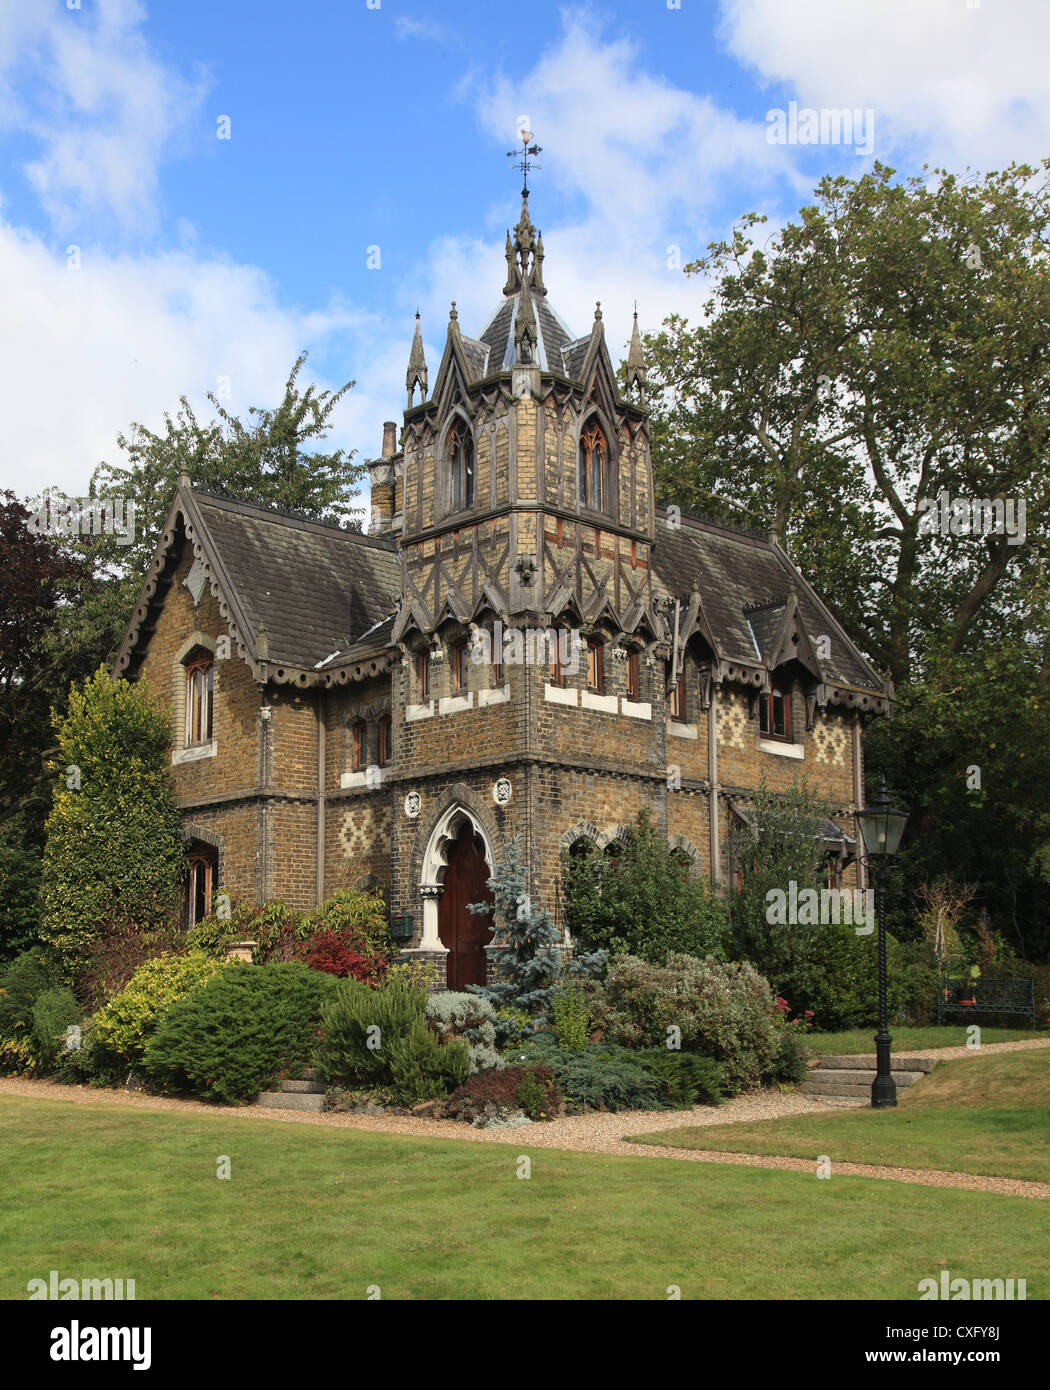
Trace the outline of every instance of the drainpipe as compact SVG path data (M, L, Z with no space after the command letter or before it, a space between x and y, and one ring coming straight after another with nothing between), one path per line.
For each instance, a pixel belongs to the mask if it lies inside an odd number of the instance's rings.
M321 690L318 695L315 705L315 711L317 730L317 743L316 874L316 901L319 906L324 901L326 811L325 794L326 729L326 692Z
M860 712L855 711L853 717L853 775L854 809L861 809L864 804L862 746L862 724ZM859 886L863 890L867 888L867 871L862 852L862 846L858 845L857 869Z
M720 853L720 835L718 801L718 765L717 742L718 707L719 696L717 683L712 678L710 703L708 710L708 766L711 878L715 885L721 884L722 880Z

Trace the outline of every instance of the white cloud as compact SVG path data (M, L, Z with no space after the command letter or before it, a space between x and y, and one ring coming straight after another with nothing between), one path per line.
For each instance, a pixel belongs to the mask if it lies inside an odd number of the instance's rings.
M0 128L22 132L37 142L38 152L22 169L55 229L72 236L86 217L111 223L122 231L151 231L155 223L159 162L174 142L183 138L203 99L205 84L200 74L191 81L155 59L140 30L146 12L136 0L97 0L97 4L72 11L62 6L7 6L0 24Z
M79 496L98 461L120 462L114 436L134 420L159 428L163 410L174 411L183 392L204 417L212 414L205 398L227 376L231 385L228 408L246 418L249 406L276 404L287 373L301 348L340 353L352 343L360 361L388 337L387 326L337 303L307 314L280 307L273 283L263 271L213 256L177 251L140 257L110 256L97 249L83 248L81 269L68 269L65 261L24 230L0 229L0 282L5 285L5 332L0 338L0 373L8 400L17 404L0 418L0 463L4 484L26 495L51 482ZM333 443L346 446L355 434L371 433L376 412L385 408L383 396L367 389L350 393L338 411ZM314 361L306 379L319 379ZM319 386L342 384L320 379Z
M722 33L732 53L767 83L781 83L806 106L875 108L878 124L877 156L892 163L903 155L943 163L957 171L967 164L983 169L1003 167L1013 159L1035 161L1050 153L1050 105L1047 101L1046 55L1050 49L1050 9L1045 0L982 0L972 9L965 0L848 0L723 0Z

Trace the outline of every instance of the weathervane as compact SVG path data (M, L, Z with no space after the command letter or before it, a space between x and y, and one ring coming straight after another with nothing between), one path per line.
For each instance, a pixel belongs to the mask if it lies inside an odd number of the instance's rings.
M542 152L542 148L535 144L528 143L533 139L533 133L527 118L519 118L517 133L522 143L521 151L513 150L507 152L507 157L515 162L515 166L522 171L524 180L522 193L524 198L528 196L527 180L528 172L533 168L539 169L543 166L534 163L534 158Z

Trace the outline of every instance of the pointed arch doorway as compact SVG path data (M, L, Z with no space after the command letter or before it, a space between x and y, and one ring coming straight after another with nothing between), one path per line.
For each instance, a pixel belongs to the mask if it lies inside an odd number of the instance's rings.
M463 991L470 984L485 985L487 965L485 946L492 941L491 918L468 911L468 904L493 901L493 895L486 883L492 873L487 862L485 842L470 819L464 816L445 847L447 856L442 891L438 906L438 933L441 943L447 950L447 985L450 990Z

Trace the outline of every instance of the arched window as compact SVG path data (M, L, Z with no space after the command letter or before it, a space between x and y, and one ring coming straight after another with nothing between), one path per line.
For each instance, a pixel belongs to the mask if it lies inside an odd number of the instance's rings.
M447 436L447 456L450 468L451 484L451 507L453 512L465 510L474 506L474 456L472 435L465 421L460 419L453 424Z
M185 660L185 747L201 746L210 742L213 732L213 701L214 663L212 654L197 647Z
M581 505L593 510L603 510L605 491L604 486L608 449L604 434L597 422L592 421L580 435L578 459L578 497Z
M770 692L760 698L760 733L769 738L792 742L791 693L791 681L783 677L774 678Z
M185 883L184 912L184 922L187 927L194 925L210 913L214 894L218 887L218 854L214 848L199 841L192 841L187 859L187 875Z

